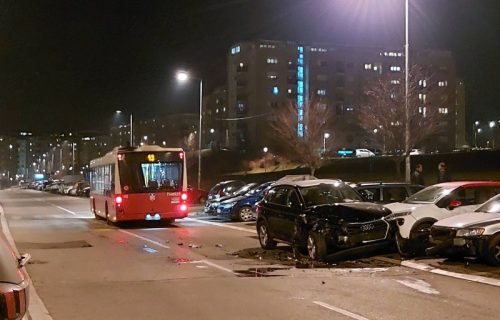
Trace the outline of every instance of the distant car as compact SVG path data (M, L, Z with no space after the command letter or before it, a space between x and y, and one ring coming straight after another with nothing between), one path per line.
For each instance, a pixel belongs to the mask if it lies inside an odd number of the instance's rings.
M198 189L191 186L188 186L188 195L189 193L188 202L191 204L205 204L208 198L208 192L204 190Z
M383 218L392 212L380 205L365 202L361 196L344 182L337 180L318 179L301 181L277 183L268 190L263 200L258 203L257 208L258 213L257 224L257 230L260 244L263 249L273 249L279 241L291 244L295 243L296 247L306 249L310 258L314 260L324 260L328 255L337 251L373 242L381 242L390 239L395 227L393 223L388 222Z
M398 249L401 255L408 256L423 254L425 249L429 247L429 238L431 226L437 221L471 211L477 208L479 205L500 192L500 182L486 181L465 181L463 182L448 182L430 186L412 195L405 201L386 205L393 213L387 219L397 221L398 231L396 234L396 241Z
M231 196L238 190L247 184L245 182L238 180L228 180L230 181L225 181L218 183L213 187L212 187L208 193L208 198L205 204L204 212L209 213L216 214L216 209L218 205L221 200L225 200L226 197Z
M355 156L358 157L371 157L375 156L375 153L367 149L355 149Z
M253 211L253 207L255 203L261 200L264 194L264 193L273 182L267 182L257 186L255 189L251 189L246 193L242 195L236 197L230 198L220 203L216 210L218 216L223 218L227 218L232 220L243 221L250 221L256 218Z
M419 155L424 154L424 151L421 149L411 149L410 154L411 155Z
M0 227L0 319L9 319L7 320L22 319L27 310L29 302L29 280L23 267L28 261L30 257L28 254L18 257L8 242Z
M463 214L438 221L431 227L431 241L435 247L429 249L427 253L460 253L467 256L474 256L486 259L492 266L500 266L500 195L496 195L473 212Z
M384 204L395 202L401 202L407 199L408 197L424 188L424 186L398 182L362 182L349 185L361 194L366 201Z
M257 187L259 185L256 183L250 183L245 185L231 193L226 193L226 195L216 200L208 201L206 202L204 210L207 213L211 215L217 215L217 209L221 203L225 201L245 194L251 190Z

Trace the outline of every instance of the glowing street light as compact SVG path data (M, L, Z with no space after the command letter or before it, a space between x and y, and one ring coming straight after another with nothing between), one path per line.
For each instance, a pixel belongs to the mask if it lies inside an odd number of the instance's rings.
M202 79L198 79L199 81L199 124L198 147L198 179L197 183L198 189L200 189L201 181L201 159L202 137L202 114L203 92L203 83ZM184 83L190 80L191 77L189 73L185 71L178 71L176 74L177 82Z
M323 138L323 152L326 153L326 140L330 138L330 133L324 133Z
M134 145L133 136L133 116L131 112L130 117L130 146L132 146ZM116 110L115 113L117 115L121 115L123 112L120 110Z

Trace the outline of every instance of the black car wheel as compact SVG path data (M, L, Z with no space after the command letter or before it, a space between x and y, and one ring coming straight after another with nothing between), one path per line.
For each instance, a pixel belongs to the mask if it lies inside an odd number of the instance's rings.
M325 259L327 254L327 249L326 242L324 236L318 233L314 232L310 232L307 239L307 249L310 259L314 260L321 261Z
M262 220L258 222L257 226L257 230L261 247L266 250L270 250L275 248L277 244L277 242L272 239L270 234L269 231L268 224L263 220Z
M409 258L413 256L414 256L415 252L412 241L411 239L406 239L402 237L399 232L396 232L396 243L398 251L401 257L405 258Z
M238 217L239 221L246 222L253 220L253 214L250 206L244 206L240 208L238 212Z
M500 234L497 234L490 239L488 243L488 247L487 258L489 263L494 266L500 266Z

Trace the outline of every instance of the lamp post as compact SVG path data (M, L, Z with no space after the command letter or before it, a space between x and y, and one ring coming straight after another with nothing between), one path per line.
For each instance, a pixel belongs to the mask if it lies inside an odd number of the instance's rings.
M202 113L203 91L203 83L202 79L198 79L199 81L199 124L198 147L198 179L197 183L198 189L200 189L201 183L201 159L202 137ZM185 71L178 71L176 75L177 80L182 83L188 81L191 77L189 73Z
M490 120L489 125L491 132L492 149L496 148L495 147L495 140L494 129L496 125L495 121L491 121Z
M409 43L409 0L405 0L405 153L405 180L410 183L410 159L409 155L410 143L410 123L409 100Z
M262 149L264 153L264 165L265 173L267 173L267 164L266 160L267 152L269 151L268 147L265 147Z
M133 116L131 112L130 114L130 146L134 146L133 135ZM122 112L121 110L117 110L116 109L115 114L119 115L123 113Z
M475 121L473 124L474 143L474 145L477 149L477 135L478 131L477 127L480 123L479 121Z
M482 129L480 128L479 127L476 131L478 135L482 132Z
M323 138L323 153L326 153L326 140L330 138L330 133L324 133Z

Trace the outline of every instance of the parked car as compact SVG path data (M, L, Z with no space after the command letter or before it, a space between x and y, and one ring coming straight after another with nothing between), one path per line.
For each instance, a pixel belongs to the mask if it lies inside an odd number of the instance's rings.
M268 190L263 200L257 204L258 217L257 222L257 230L260 244L263 249L273 249L278 241L293 244L300 248L306 248L310 258L314 260L323 260L330 254L342 249L350 248L372 242L384 241L391 238L391 229L396 228L383 218L392 212L380 205L366 202L356 191L340 180L317 179L302 181L277 183Z
M189 193L188 202L191 204L205 204L208 198L208 192L204 190L195 188L191 186L188 186L188 195Z
M358 157L371 157L375 156L375 153L367 149L355 149L355 156Z
M430 186L412 195L405 201L385 205L393 212L388 219L397 221L398 231L396 234L396 241L398 249L401 255L406 256L411 256L424 253L424 250L430 246L429 241L429 237L431 226L437 221L453 216L474 210L482 203L500 192L500 182L484 181L467 181L463 182L448 182Z
M18 257L8 242L0 227L0 319L16 320L22 318L27 311L29 300L29 280L23 268L30 258L29 254L25 254L20 257Z
M395 202L400 202L406 200L411 195L423 189L425 186L398 182L362 182L349 185L361 194L366 201L384 204Z
M264 193L273 182L267 182L257 186L256 188L250 190L244 194L239 196L230 198L221 202L220 203L216 210L218 216L223 218L227 218L232 220L243 221L250 221L256 219L253 211L253 207L255 203L261 200L264 194Z
M473 256L483 258L489 263L494 266L500 266L500 195L496 195L473 212L463 214L438 221L431 227L431 236L430 241L434 246L426 251L430 254L442 253L446 254L449 253L454 254L458 253L467 256Z
M216 214L216 209L221 200L225 200L229 197L233 196L234 193L242 188L246 183L242 181L238 180L231 180L229 181L224 181L217 184L213 187L211 189L208 193L208 198L205 204L204 212L214 214Z
M68 195L75 196L80 196L83 190L89 184L83 181L80 181L75 183L74 184L68 191Z

